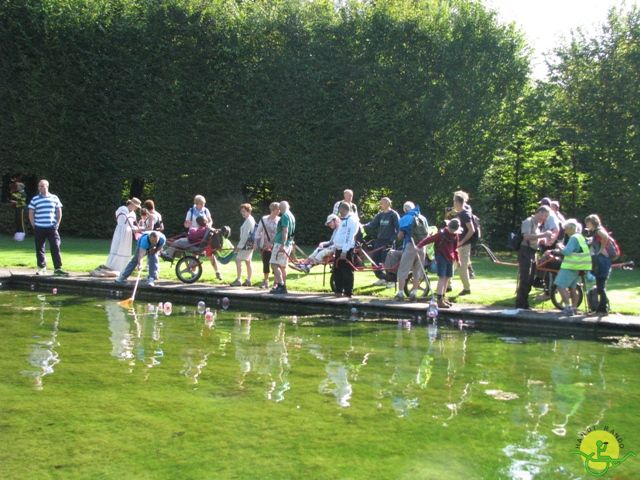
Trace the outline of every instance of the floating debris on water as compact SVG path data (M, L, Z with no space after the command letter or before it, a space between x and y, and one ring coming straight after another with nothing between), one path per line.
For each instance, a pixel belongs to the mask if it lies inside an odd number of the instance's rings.
M511 392L507 392L500 390L496 390L490 389L492 390L485 390L485 394L486 394L497 400L506 401L514 400L519 398L518 394Z
M603 337L603 340L607 340L614 341L610 346L615 348L632 349L640 349L640 337L631 337L627 335L622 336L613 336Z

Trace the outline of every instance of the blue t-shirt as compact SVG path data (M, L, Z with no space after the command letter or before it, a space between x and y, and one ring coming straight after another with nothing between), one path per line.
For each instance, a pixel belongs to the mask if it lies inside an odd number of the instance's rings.
M57 216L56 212L57 208L62 208L62 205L59 199L56 195L50 193L46 196L39 194L33 197L30 202L28 208L34 211L34 221L35 227L42 228L51 228L57 226Z
M150 241L149 232L145 232L139 239L137 245L141 249L148 250L153 247ZM165 236L161 232L156 232L159 238L158 242L155 248L160 248L165 245L166 240Z

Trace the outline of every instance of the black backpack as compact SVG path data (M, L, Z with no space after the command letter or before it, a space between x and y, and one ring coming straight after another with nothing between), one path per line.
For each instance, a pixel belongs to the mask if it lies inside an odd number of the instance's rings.
M586 297L587 301L587 305L589 312L594 312L598 309L599 305L599 298L596 285L588 290ZM611 309L608 302L607 303L606 308L607 312Z
M521 245L523 241L523 236L520 228L517 230L509 233L507 240L507 249L514 251L519 251Z
M473 235L470 240L472 242L480 241L482 238L482 234L481 227L480 218L474 214L472 216L472 223L474 227L475 230Z

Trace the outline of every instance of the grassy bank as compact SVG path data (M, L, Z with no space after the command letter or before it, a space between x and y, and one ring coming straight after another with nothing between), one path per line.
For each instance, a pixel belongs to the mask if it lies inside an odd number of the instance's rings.
M515 295L516 269L512 267L494 265L485 255L473 259L477 277L472 283L472 294L464 298L465 303L513 307ZM106 261L110 240L101 240L64 237L62 246L64 269L74 272L88 272ZM640 273L636 271L627 271L615 270L607 286L613 311L628 314L640 315ZM0 235L0 267L19 267L35 269L35 256L32 236L20 244L7 235ZM294 271L290 271L288 286L290 290L297 291L329 292L329 269L323 286L323 266L317 266L307 275ZM376 279L372 272L364 272L355 274L355 294L388 297L393 296L393 289L371 286ZM223 282L215 281L212 267L206 262L201 282L216 284L229 283L235 279L235 263L221 266ZM258 255L254 255L253 270L254 268L253 282L257 284L262 278L262 267ZM161 279L176 280L175 273L168 263L161 262ZM462 289L461 284L456 276L453 281L454 295ZM537 308L554 309L549 301L537 304ZM435 285L435 275L431 274L431 280ZM307 254L313 249L306 247Z

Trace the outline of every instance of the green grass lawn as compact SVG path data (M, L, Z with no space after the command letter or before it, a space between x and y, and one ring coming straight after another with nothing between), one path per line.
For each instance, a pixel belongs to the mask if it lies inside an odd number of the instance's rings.
M472 282L472 294L464 298L465 303L513 307L515 299L516 269L512 267L495 265L485 255L473 259L477 277ZM63 237L62 249L64 269L73 272L88 272L105 262L110 244L110 240L87 239ZM634 271L614 270L608 284L608 289L613 312L640 315L640 273ZM24 242L18 243L6 235L0 235L0 267L23 267L36 269L33 237L28 237ZM323 285L323 266L317 266L307 275L291 270L289 274L288 287L291 291L329 292L329 268ZM355 275L355 294L385 297L391 297L394 293L393 289L371 286L376 279L372 272L362 272ZM215 283L229 283L235 279L235 262L221 266L223 282L215 281L213 269L207 261L200 282ZM173 280L178 279L169 263L161 262L161 278ZM262 265L256 253L253 263L254 274L252 281L257 284L262 278ZM453 286L455 295L462 288L458 278L454 277ZM550 301L538 304L539 308L554 309ZM436 276L431 273L430 277L435 286ZM303 248L308 254L312 248ZM506 260L509 254L504 254ZM515 261L512 255L511 261Z

